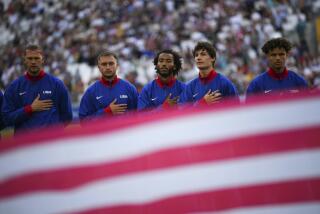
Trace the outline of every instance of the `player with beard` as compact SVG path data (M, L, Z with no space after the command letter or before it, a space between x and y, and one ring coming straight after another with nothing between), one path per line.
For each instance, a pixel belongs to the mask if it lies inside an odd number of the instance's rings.
M156 79L155 79L143 87L138 99L138 110L153 109L160 109L173 107L177 105L180 95L185 88L185 84L178 80L176 78L178 74L182 67L181 58L178 53L169 49L158 52L153 62L154 63L157 75Z
M101 78L92 84L85 92L81 100L79 110L79 117L81 121L91 119L102 116L120 115L124 114L130 110L135 110L137 107L137 101L138 93L136 89L132 84L125 80L121 79L117 77L117 71L119 66L118 62L118 58L115 53L105 51L100 54L97 59L98 67L101 74Z
M191 81L187 84L185 89L181 96L181 103L191 103L194 105L202 104L205 105L210 105L214 103L220 102L221 99L225 97L239 97L236 89L232 82L224 76L214 70L214 66L216 59L216 52L212 44L208 42L198 42L193 51L193 55L196 63L196 65L199 70L199 76Z
M2 111L4 121L7 126L13 126L17 132L18 131L33 128L45 127L49 125L58 124L62 124L67 125L72 119L72 112L71 103L68 92L62 81L44 71L43 67L44 61L44 56L40 47L36 45L28 45L24 52L24 64L26 68L25 74L12 82L7 88L4 94L4 101Z

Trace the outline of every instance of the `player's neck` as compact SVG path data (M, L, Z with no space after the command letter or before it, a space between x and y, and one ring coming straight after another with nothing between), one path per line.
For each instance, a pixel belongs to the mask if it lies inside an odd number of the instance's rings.
M27 70L27 74L32 77L38 77L40 75L41 71L42 70L37 71L33 71Z
M204 69L199 69L199 73L201 78L206 78L210 73L213 69L213 67L212 66Z
M167 84L172 80L173 76L171 75L167 77L164 77L160 75L158 75L158 77L162 83Z
M285 71L285 67L281 67L283 68L277 68L279 69L273 68L271 69L274 70L275 73L280 74L284 72Z
M115 76L108 78L104 76L102 77L106 82L110 82L110 83L114 81L116 76Z

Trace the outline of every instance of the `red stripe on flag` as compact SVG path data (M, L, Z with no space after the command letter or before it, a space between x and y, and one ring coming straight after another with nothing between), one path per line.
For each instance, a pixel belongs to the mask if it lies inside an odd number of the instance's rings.
M275 133L267 133L260 135L250 136L217 142L207 142L202 145L178 148L160 151L141 156L141 157L129 159L112 163L104 163L92 165L55 170L36 172L29 174L25 174L0 183L0 198L2 198L28 192L40 190L63 190L76 187L95 180L104 179L127 174L185 165L211 161L218 161L236 158L288 151L304 149L320 148L320 126L317 127L286 131Z
M258 185L246 186L224 189L216 191L198 192L193 194L181 195L164 199L149 203L133 205L128 204L124 204L116 206L96 208L84 211L77 211L77 213L86 214L113 213L114 214L121 213L151 213L155 214L159 213L184 213L191 212L220 211L234 208L259 206L268 205L277 205L304 202L320 202L320 178L315 179L310 179L273 183Z

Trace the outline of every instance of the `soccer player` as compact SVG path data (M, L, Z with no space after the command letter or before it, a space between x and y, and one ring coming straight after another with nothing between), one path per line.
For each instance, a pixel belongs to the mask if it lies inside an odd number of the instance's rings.
M268 61L269 69L252 80L247 89L246 94L247 97L252 94L261 93L267 94L268 93L274 93L281 94L284 92L295 93L302 89L307 88L307 84L305 80L300 76L294 72L287 69L286 66L286 61L288 57L288 54L292 47L290 42L283 38L276 38L268 41L263 45L262 50L266 56Z
M118 57L114 53L105 51L98 56L97 61L99 70L102 76L100 80L98 80L91 85L85 92L81 100L79 110L79 117L82 122L85 119L92 119L101 116L106 115L104 116L120 115L125 113L130 110L135 110L137 106L138 93L135 87L130 83L122 79L118 78L116 73L119 66L118 63Z
M185 84L180 81L176 79L176 77L181 68L181 58L178 53L169 49L158 52L153 62L154 63L157 75L156 79L155 79L143 87L138 99L138 110L145 110L169 108L177 105L180 95L185 88Z
M2 109L5 124L8 126L13 126L16 132L22 130L38 127L44 127L50 125L61 123L65 125L72 121L72 111L71 104L68 92L62 81L55 77L47 73L43 70L44 58L43 53L40 47L36 45L28 45L24 52L24 64L26 68L25 74L12 82L5 91L4 96L4 101Z
M181 96L181 103L193 103L193 105L200 105L198 104L210 105L214 103L220 102L222 98L229 97L238 97L238 93L235 87L231 81L221 74L216 72L214 69L216 58L216 53L215 49L211 43L207 42L198 42L193 51L193 55L196 63L196 65L199 70L199 76L191 81L187 84L185 89Z

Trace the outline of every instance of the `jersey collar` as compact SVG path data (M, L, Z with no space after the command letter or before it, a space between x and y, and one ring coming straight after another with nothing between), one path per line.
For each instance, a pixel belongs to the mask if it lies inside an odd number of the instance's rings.
M201 77L200 74L199 72L199 77L200 81L204 84L206 84L213 80L217 75L217 73L214 69L212 70L211 70L207 77Z
M162 82L160 78L158 76L156 79L156 82L160 88L162 88L166 86L168 87L172 87L176 81L176 78L172 77L170 79L168 83L166 83Z
M37 76L33 76L28 73L29 72L25 72L25 77L29 80L33 81L37 81L43 78L46 74L42 69Z
M119 83L119 79L116 75L113 80L110 82L106 80L102 77L100 78L100 82L104 85L108 87L113 87L118 81Z
M268 72L268 75L272 78L277 80L281 80L285 79L288 75L288 71L286 67L285 67L283 71L284 72L278 73L277 73L271 68L269 68L267 72Z

